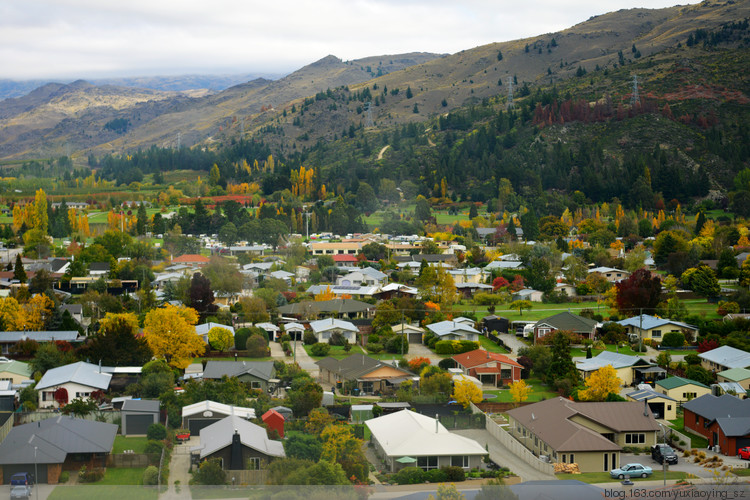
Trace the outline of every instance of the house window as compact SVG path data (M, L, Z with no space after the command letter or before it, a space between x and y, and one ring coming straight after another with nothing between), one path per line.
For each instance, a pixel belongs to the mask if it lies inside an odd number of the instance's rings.
M259 470L260 468L260 459L257 457L251 457L247 459L247 469L250 470Z
M500 373L500 375L501 379L506 380L511 379L512 375L512 370L510 369L502 369Z
M657 338L661 338L662 335L661 330L653 330L652 333L652 337Z
M570 462L568 463L574 463L575 461L574 455L572 452L569 457Z
M467 456L452 456L451 459L451 466L459 467L464 468L469 468L469 457Z
M695 418L695 423L696 425L699 424L699 417L696 413Z
M423 470L438 469L438 456L426 456L424 457L418 457L417 466Z
M625 435L625 440L626 444L641 444L645 443L645 433L629 433Z
M550 329L548 328L539 328L537 331L538 338L539 337L543 337L550 333Z
M566 454L562 454L562 458L561 463L566 463Z
M90 393L88 392L83 393L79 392L76 392L76 398L90 397Z
M687 392L683 393L683 399L688 400L692 400L692 399L696 398L697 394L698 393L692 392Z
M259 381L251 381L251 388L254 389L261 389L261 385Z
M361 383L362 385L362 392L367 393L372 393L373 391L373 382L371 381L365 381Z

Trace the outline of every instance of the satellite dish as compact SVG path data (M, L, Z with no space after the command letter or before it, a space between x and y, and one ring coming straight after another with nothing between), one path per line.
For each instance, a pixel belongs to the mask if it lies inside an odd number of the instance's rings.
M213 412L211 411L205 411L203 414L203 416L209 418L213 416Z

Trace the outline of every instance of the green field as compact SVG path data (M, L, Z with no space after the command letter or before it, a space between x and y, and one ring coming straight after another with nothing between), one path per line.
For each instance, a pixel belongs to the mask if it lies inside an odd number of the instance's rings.
M98 483L69 485L57 485L48 498L54 500L105 498L109 500L125 499L146 500L154 500L159 497L155 487L146 488L142 486L142 479L145 468L119 468L109 467L106 472L105 477Z
M593 310L595 314L601 314L604 316L609 316L608 308L593 301L587 302L570 302L557 304L547 303L540 303L534 302L530 310L524 310L520 315L517 309L510 309L507 304L496 307L494 314L506 318L510 321L520 320L527 321L537 321L556 314L567 311L577 314L584 309L589 309ZM465 304L461 303L454 306L454 310L475 313L478 319L489 314L487 310L486 306L476 306L472 304Z
M670 427L677 431L686 435L691 439L691 444L692 448L699 449L704 449L708 447L708 442L706 438L702 436L697 435L684 428L684 422L682 416L674 420L670 420Z
M346 352L342 346L331 346L329 353L326 357L332 357L336 359L342 359L356 353L364 353L360 346L356 344L354 344L348 353ZM314 356L311 352L311 345L304 345L304 348L308 355L314 359L321 359L324 357L318 356ZM385 355L389 359L395 355L391 354Z

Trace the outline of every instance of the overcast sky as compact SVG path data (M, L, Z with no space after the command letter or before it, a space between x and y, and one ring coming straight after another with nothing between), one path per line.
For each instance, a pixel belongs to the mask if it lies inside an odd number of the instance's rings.
M88 0L0 0L0 79L77 78L188 74L287 73L331 54L347 60L376 55L416 52L453 53L488 43L511 40L561 30L600 14L625 8L642 7L657 8L675 5L676 0L311 0ZM698 3L694 0L681 0L681 4Z

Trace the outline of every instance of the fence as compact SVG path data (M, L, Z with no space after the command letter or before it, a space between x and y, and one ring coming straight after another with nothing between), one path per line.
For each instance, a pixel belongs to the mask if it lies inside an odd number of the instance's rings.
M507 432L490 418L485 418L486 430L513 454L538 471L553 476L554 474L554 468L552 464L542 461L538 458ZM472 403L471 408L474 413L480 413L485 414L479 408Z
M447 416L439 416L439 422L448 429L480 429L486 426L485 421L486 417L484 413L479 413L475 414L460 414Z
M266 484L268 477L268 470L227 470L227 478L230 484L239 486L244 485L259 485Z
M125 453L120 454L110 454L107 459L107 466L111 467L144 468L150 465L155 465L159 464L160 454L147 454Z
M58 417L63 415L58 411L36 411L32 412L25 412L15 413L15 425L21 425ZM106 411L96 411L84 416L78 416L74 417L89 420L116 424L120 424L121 414L120 410L110 410Z
M692 445L691 438L686 435L675 430L670 427L667 435L669 439L675 446L685 450L689 450L692 449ZM684 442L684 445L680 444Z
M8 434L12 428L14 424L14 418L13 414L10 414L4 424L0 428L0 442L2 442ZM8 413L7 411L2 413Z

